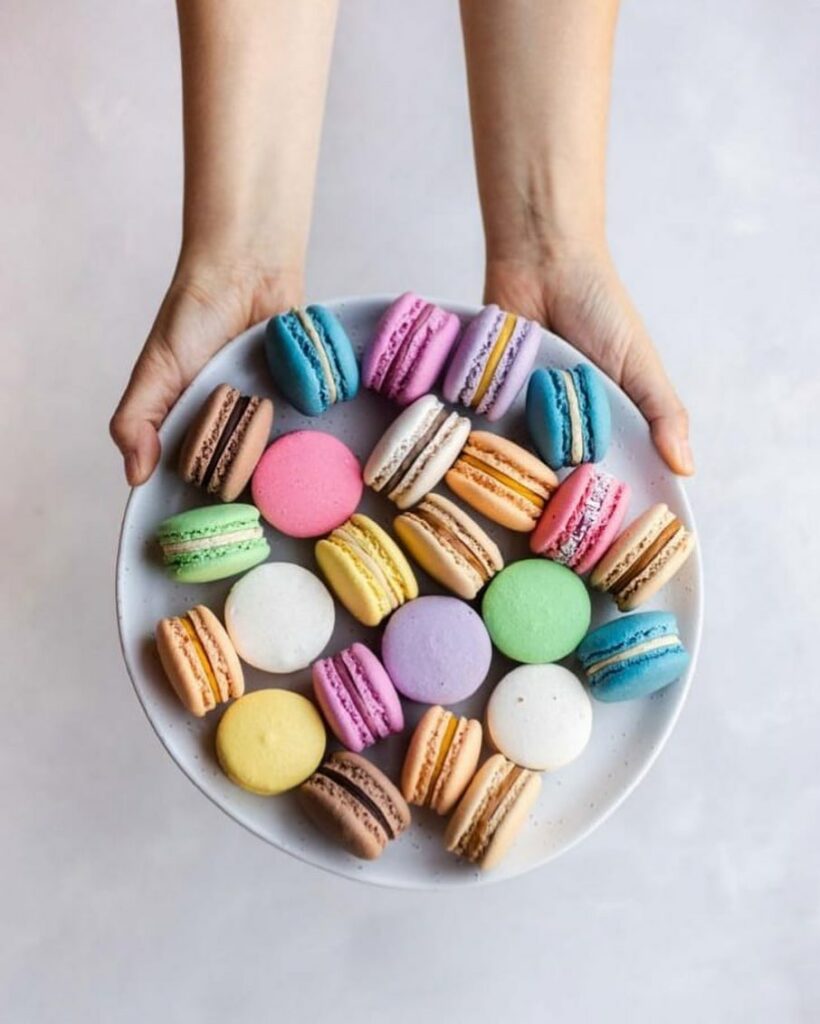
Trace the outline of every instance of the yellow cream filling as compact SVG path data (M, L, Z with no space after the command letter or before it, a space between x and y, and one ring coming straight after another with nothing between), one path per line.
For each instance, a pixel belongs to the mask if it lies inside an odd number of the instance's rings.
M334 404L337 399L337 389L328 357L321 339L311 319L304 309L296 308L292 311L295 313L312 342L316 351L322 367L322 371L328 387L330 404Z
M179 620L190 639L194 647L195 651L205 673L216 704L221 703L221 697L217 681L207 655L196 632L195 628L188 616L179 618Z
M514 314L507 313L499 335L492 349L488 360L486 364L477 390L471 403L473 408L477 408L489 387L496 369L511 338L517 318Z
M544 498L521 483L510 477L491 465L466 452L461 455L460 460L493 477L506 486L541 508L545 505Z
M444 735L440 744L435 764L428 788L427 797L427 803L430 803L431 798L451 745L458 725L458 718L453 714L448 712L448 720Z
M568 403L571 445L570 457L572 465L579 465L583 459L583 435L579 400L572 375L568 371L562 370L561 373L564 380Z
M665 635L635 645L592 665L586 670L589 677L593 675L610 665L656 650L679 645L681 641L677 635Z

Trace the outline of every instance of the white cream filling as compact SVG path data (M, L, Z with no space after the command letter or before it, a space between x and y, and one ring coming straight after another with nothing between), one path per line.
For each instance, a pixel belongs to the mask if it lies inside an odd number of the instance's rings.
M297 307L294 311L313 344L321 364L322 370L329 392L329 404L334 404L337 400L337 391L330 363L320 336L307 312Z
M262 526L255 526L218 535L213 535L175 543L163 544L162 548L164 555L170 555L187 553L215 548L248 540L258 539L263 536Z
M592 665L586 669L587 675L591 676L607 667L652 651L680 645L680 638L676 635L664 635L635 645Z
M583 435L579 400L572 375L567 371L561 370L567 396L570 422L571 447L570 452L571 464L578 465L583 461Z

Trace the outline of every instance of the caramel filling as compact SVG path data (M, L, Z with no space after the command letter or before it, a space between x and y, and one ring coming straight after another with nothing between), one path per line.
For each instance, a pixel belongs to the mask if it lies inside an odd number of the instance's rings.
M179 621L192 643L197 656L205 674L216 704L221 702L220 690L207 654L196 632L195 626L189 616L180 617Z
M512 490L536 505L540 509L544 507L545 499L525 485L507 475L492 465L484 462L470 453L464 452L458 461L462 461L476 469L489 475L508 488Z
M652 543L635 561L620 578L616 579L610 589L615 597L619 597L633 581L646 570L652 561L666 545L678 532L683 527L679 519L673 518Z
M511 769L502 780L490 797L486 806L471 828L464 849L465 856L471 860L477 860L489 842L491 835L486 833L491 821L525 769L517 765L511 765Z
M476 392L471 402L472 408L477 408L487 391L493 378L494 374L513 333L517 319L514 314L506 313L504 322L494 345L491 351Z
M431 801L445 761L458 726L458 718L450 712L444 712L448 716L444 734L440 743L437 756L427 789L426 797L424 802L429 805Z
M423 504L409 514L408 518L418 520L425 524L444 545L449 545L472 567L482 580L489 580L493 573L488 568L488 564L481 559L459 535L455 532L454 528L445 522L428 506Z

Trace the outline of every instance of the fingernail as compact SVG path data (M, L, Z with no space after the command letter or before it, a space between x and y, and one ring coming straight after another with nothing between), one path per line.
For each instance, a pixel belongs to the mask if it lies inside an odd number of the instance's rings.
M678 444L679 459L684 472L690 474L694 472L694 461L690 445L686 437L679 439Z
M129 451L124 460L125 476L130 486L136 486L139 480L139 460L136 451Z

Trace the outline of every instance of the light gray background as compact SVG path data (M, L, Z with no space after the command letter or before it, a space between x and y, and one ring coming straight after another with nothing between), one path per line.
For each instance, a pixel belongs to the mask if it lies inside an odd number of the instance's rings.
M459 1021L817 1021L820 1010L818 683L813 657L818 629L818 479L820 192L818 185L818 7L803 0L627 3L617 47L610 167L610 231L621 266L692 411L699 474L692 487L708 577L707 631L697 678L678 729L648 779L611 820L573 853L531 876L483 891L419 895L367 889L299 865L248 835L204 800L166 757L139 709L119 657L113 611L113 567L119 515L126 496L118 457L107 440L107 420L173 267L180 211L179 74L173 8L165 2L47 4L4 0L0 13L0 272L3 589L0 628L4 686L0 767L3 819L0 859L0 1019L10 1022L212 1022L331 1017L410 1022L426 1015ZM340 17L309 267L311 297L415 289L470 303L480 299L482 244L471 161L456 4L348 0Z

